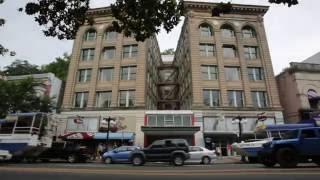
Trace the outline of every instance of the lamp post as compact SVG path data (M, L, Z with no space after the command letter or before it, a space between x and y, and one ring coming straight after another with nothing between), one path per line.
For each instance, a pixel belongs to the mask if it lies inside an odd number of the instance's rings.
M232 119L232 123L234 124L237 123L238 125L239 130L238 139L238 143L241 143L242 135L242 130L243 132L242 128L242 124L247 122L245 118L245 117L239 115L235 117ZM241 156L241 161L245 162L245 156Z
M110 121L115 121L115 118L111 118L110 116L107 118L102 118L106 121L107 121L108 126L107 127L107 132L106 145L106 149L108 152L109 148L108 150L109 146L109 137L110 125Z

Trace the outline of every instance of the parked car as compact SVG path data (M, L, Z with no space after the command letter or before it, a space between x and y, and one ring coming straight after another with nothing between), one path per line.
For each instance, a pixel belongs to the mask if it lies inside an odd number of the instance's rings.
M7 161L11 159L12 157L12 155L8 152L10 151L4 150L0 150L0 161Z
M68 161L69 163L84 162L85 162L90 159L92 154L87 148L74 143L62 142L56 142L52 144L52 147L40 154L41 155L37 158L43 161L49 161L53 159L62 159Z
M138 146L121 146L119 147L104 153L102 157L103 161L107 164L116 163L128 163L130 162L130 158L133 151L140 149Z
M309 128L304 128L293 130L288 132L279 140L273 140L270 142L263 144L263 149L257 153L261 162L261 163L268 167L273 167L278 162L282 168L291 168L296 167L298 163L304 162L308 162L308 159L312 159L314 163L320 166L320 128L313 127Z
M187 161L186 159L186 163L194 163L209 164L214 161L217 157L215 151L216 150L209 150L203 147L197 146L190 146L189 149L190 158Z
M157 140L153 142L150 146L141 150L137 150L132 152L131 157L131 161L134 166L140 166L144 164L146 162L169 162L176 166L180 166L184 165L185 160L189 159L190 155L189 154L189 146L186 140L182 139L166 139L162 140Z

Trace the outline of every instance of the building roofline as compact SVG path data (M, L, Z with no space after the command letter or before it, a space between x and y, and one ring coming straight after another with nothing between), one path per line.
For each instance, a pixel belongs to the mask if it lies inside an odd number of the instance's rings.
M111 9L111 7L109 6L107 7L93 8L88 10L86 13L86 15L91 16L99 16L110 15L112 14Z
M287 68L277 75L276 78L277 78L288 72L288 73L292 74L293 73L299 72L314 73L319 73L320 71L320 64L312 63L296 62L290 62L290 67Z
M270 6L259 5L255 5L237 4L232 4L232 11L233 13L240 12L244 12L250 14L261 14L263 15L268 11L269 7ZM218 5L220 3L204 2L188 1L184 1L184 6L187 8L191 8L208 9L212 9Z

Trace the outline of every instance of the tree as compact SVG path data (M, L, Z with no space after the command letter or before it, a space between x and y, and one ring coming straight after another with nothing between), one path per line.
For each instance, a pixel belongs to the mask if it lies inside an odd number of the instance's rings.
M41 69L44 72L50 72L55 74L55 76L64 81L65 81L67 76L69 64L70 62L70 58L72 57L66 53L62 56L64 57L57 57L55 61L47 65L42 66Z
M0 118L5 117L8 113L25 112L32 112L36 111L45 112L51 112L54 108L52 99L46 95L40 96L37 94L36 87L42 86L42 83L36 81L32 78L28 78L26 79L14 81L10 81L0 80L0 95L1 99L0 104Z
M6 76L21 75L38 74L43 72L38 68L38 66L37 65L33 65L31 64L26 60L15 60L15 61L11 63L11 65L5 67L3 72Z
M5 48L0 42L0 55L4 56L5 54L9 52L9 49ZM0 28L2 25L3 27L5 23L5 19L4 19L0 17ZM11 51L10 54L12 56L14 56L16 53L13 51ZM4 0L0 0L0 6L3 2L4 4Z
M175 51L173 48L169 48L171 49L167 49L162 52L161 51L161 55L174 55Z
M113 26L109 28L118 32L122 32L129 37L133 33L135 38L138 41L142 41L154 34L159 33L161 26L169 33L179 22L184 13L183 0L116 0L115 4L111 4L112 15L113 14L117 21L113 21ZM86 13L89 7L90 0L37 0L34 2L30 2L26 4L25 9L26 14L35 16L35 21L41 26L45 28L43 31L46 36L58 37L60 39L74 39L78 28L85 23L93 24L93 20L86 17ZM232 7L231 3L220 3L212 11L212 16L218 16L222 13L227 13L231 11ZM298 4L298 0L269 0L270 3L287 4L290 8L290 6ZM23 7L18 10L23 11Z

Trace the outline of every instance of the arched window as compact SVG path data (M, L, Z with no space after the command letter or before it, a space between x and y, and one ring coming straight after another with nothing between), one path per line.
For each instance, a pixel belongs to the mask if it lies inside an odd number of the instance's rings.
M88 30L85 34L84 39L85 41L89 41L96 40L96 31L93 29Z
M309 89L307 93L310 106L311 109L318 109L319 105L320 97L314 89Z
M256 37L256 33L254 29L253 28L249 26L245 26L242 30L242 34L244 38L255 38Z
M212 27L209 25L204 23L199 26L200 34L201 37L208 37L213 36L213 34Z
M235 37L235 33L233 28L229 25L225 24L226 25L222 25L221 28L221 32L223 37L225 37L230 38Z
M114 31L106 31L105 34L105 40L112 41L116 40L117 39L117 35L118 33Z

